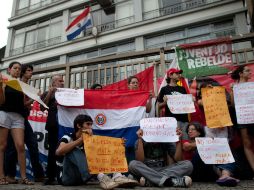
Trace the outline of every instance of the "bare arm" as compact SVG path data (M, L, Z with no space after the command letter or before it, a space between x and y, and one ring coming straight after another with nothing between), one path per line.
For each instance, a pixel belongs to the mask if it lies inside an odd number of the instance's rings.
M179 161L183 160L183 155L182 151L183 147L182 148L182 143L183 142L179 141L177 142L176 143L176 151L174 157L175 161ZM178 128L177 126L176 133L179 137L180 140L182 136L182 131L179 126Z
M183 145L183 150L185 151L189 151L197 149L196 148L196 142L185 142Z
M159 109L161 109L167 105L167 96L165 94L163 98L164 101L159 103L159 105L158 103Z
M146 113L150 113L150 112L152 108L152 93L150 90L149 99L146 105Z
M143 133L142 129L139 129L137 132L138 138L137 142L137 146L135 154L136 156L136 160L143 162L144 162L145 158L144 153L143 141L142 139Z
M67 153L68 153L74 149L76 147L82 145L83 141L82 136L81 137L74 141L68 143L62 142L60 144L56 151L56 155L59 156L63 156Z

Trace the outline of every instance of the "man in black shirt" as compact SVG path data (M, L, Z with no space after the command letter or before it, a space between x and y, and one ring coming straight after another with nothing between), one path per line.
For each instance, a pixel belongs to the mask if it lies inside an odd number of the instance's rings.
M64 81L62 76L58 75L57 75L52 78L52 84L48 91L43 94L41 98L48 107L49 107L47 120L46 125L45 127L48 132L48 141L49 149L48 153L47 166L46 175L48 179L44 182L44 185L52 185L56 184L56 159L55 152L57 147L58 139L58 132L57 111L57 103L55 97L55 93L57 88L63 88L64 86Z
M183 139L186 140L188 139L188 135L186 132L186 128L188 124L188 114L174 114L170 111L168 106L167 105L167 96L165 95L176 95L187 94L187 93L184 87L176 85L178 84L176 83L180 80L181 74L184 71L175 68L171 68L167 73L167 85L164 87L162 87L158 97L159 107L159 109L165 108L165 117L173 117L177 119L178 125L181 129L183 132Z

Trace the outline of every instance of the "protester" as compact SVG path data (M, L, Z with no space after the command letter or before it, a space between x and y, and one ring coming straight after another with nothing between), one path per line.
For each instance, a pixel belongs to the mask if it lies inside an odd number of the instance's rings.
M28 149L32 167L33 169L33 174L36 182L37 181L43 181L44 177L44 172L42 167L39 161L39 156L38 143L36 137L36 136L33 132L33 130L28 120L28 118L33 100L26 96L25 97L25 104L24 102L25 108L25 136L24 140L26 145ZM5 155L5 175L6 173L8 183L17 183L16 179L15 181L16 170L17 154L13 140L10 134L9 134L8 138L8 142L7 149ZM22 82L27 83L31 79L33 71L33 66L29 65L22 65L21 68L21 73L20 78Z
M223 186L236 186L239 182L239 180L233 177L235 170L235 163L222 164L212 165L208 165L204 163L201 159L196 146L195 138L200 137L205 137L205 133L204 128L201 124L197 122L192 122L194 123L190 123L187 127L187 132L189 137L189 141L182 141L182 148L183 150L182 155L182 159L184 159L191 160L193 165L193 170L192 177L193 181L212 181L216 179L218 175L219 177L216 181L217 184ZM180 155L179 158L181 157Z
M102 88L103 88L101 84L96 84L98 83L94 84L90 87L90 89L95 90L102 90Z
M139 129L137 132L138 139L136 143L136 160L131 161L129 165L129 172L135 176L141 182L139 183L143 186L178 187L190 187L192 183L192 180L189 176L192 172L193 167L190 161L181 161L169 164L168 157L172 157L173 160L175 160L175 155L169 155L168 150L167 143L146 143L142 138L143 134L143 130Z
M64 86L64 81L62 76L58 75L57 75L52 78L52 82L51 86L48 91L47 91L43 94L41 98L44 102L49 108L48 113L48 115L45 127L48 132L48 142L49 148L47 162L47 168L46 172L47 180L45 180L44 184L47 185L55 185L57 184L56 179L56 157L55 152L57 147L58 139L58 132L57 111L57 103L55 97L55 93L57 88L63 88Z
M187 93L184 87L176 85L178 84L176 83L180 80L181 74L184 71L173 68L172 68L167 71L167 77L166 82L167 80L167 85L161 88L161 90L158 96L159 108L160 109L165 108L165 117L173 117L177 119L178 125L181 129L183 132L183 139L188 139L188 136L186 132L186 128L188 124L188 114L174 114L170 111L168 106L167 105L167 96L165 95L176 95L187 94Z
M21 184L32 185L33 183L27 179L26 174L26 160L25 156L24 133L24 121L25 113L24 96L23 92L21 92L7 85L3 85L3 79L0 73L0 184L3 185L8 184L4 172L4 154L7 144L7 140L9 131L10 131L17 151L19 166L20 166ZM21 64L18 62L11 62L8 68L9 75L15 79L20 78Z
M254 124L253 123L251 124L236 124L237 127L240 131L242 141L245 155L251 167L253 172L254 172L254 158L253 143L250 135L248 131L249 128L253 127ZM241 65L232 72L231 77L234 81L235 79L235 83L236 84L248 82L249 79L251 79L251 75L252 75L250 68L247 66ZM233 107L234 105L233 86L234 85L233 83L231 86L232 87L231 98L231 103Z
M60 184L67 185L79 185L84 184L88 181L91 176L89 173L87 163L85 152L83 148L82 132L92 135L92 128L93 121L91 117L87 115L78 115L74 120L74 133L72 134L64 135L60 140L58 144L58 148L56 150L56 155L60 157L57 159L58 175L58 179Z

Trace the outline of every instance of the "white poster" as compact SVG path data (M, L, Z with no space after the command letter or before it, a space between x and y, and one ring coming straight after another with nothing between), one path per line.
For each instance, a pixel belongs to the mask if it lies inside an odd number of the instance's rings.
M169 108L169 109L172 113L177 114L192 113L196 111L195 108L193 100L191 94L184 94L180 95L167 95L168 101L167 99L167 104Z
M140 121L140 127L143 131L143 137L144 141L149 142L176 142L180 139L179 138L176 134L177 122L175 118L171 117L162 117L160 118L145 118Z
M58 103L59 104L65 106L84 106L84 89L80 89L74 90L76 89L62 88L58 88L55 94L55 97Z
M233 86L234 98L235 107L236 111L237 121L238 124L247 124L254 123L254 82L245 82L247 83L242 83L236 84Z
M231 163L235 162L229 146L227 138L195 138L196 143L198 152L202 160L205 164L224 164Z

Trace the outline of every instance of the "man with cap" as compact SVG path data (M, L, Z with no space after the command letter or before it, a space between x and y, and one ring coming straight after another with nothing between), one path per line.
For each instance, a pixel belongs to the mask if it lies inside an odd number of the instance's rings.
M186 130L188 123L188 114L174 114L170 111L168 106L167 105L167 96L165 95L174 95L187 94L187 93L184 87L180 86L177 85L177 83L180 79L183 71L175 68L170 68L167 73L167 77L166 82L167 80L167 85L161 88L161 90L158 97L159 107L159 109L165 108L165 117L173 117L177 119L178 125L181 129L183 132L182 140L187 140L188 138L188 133L187 135Z

